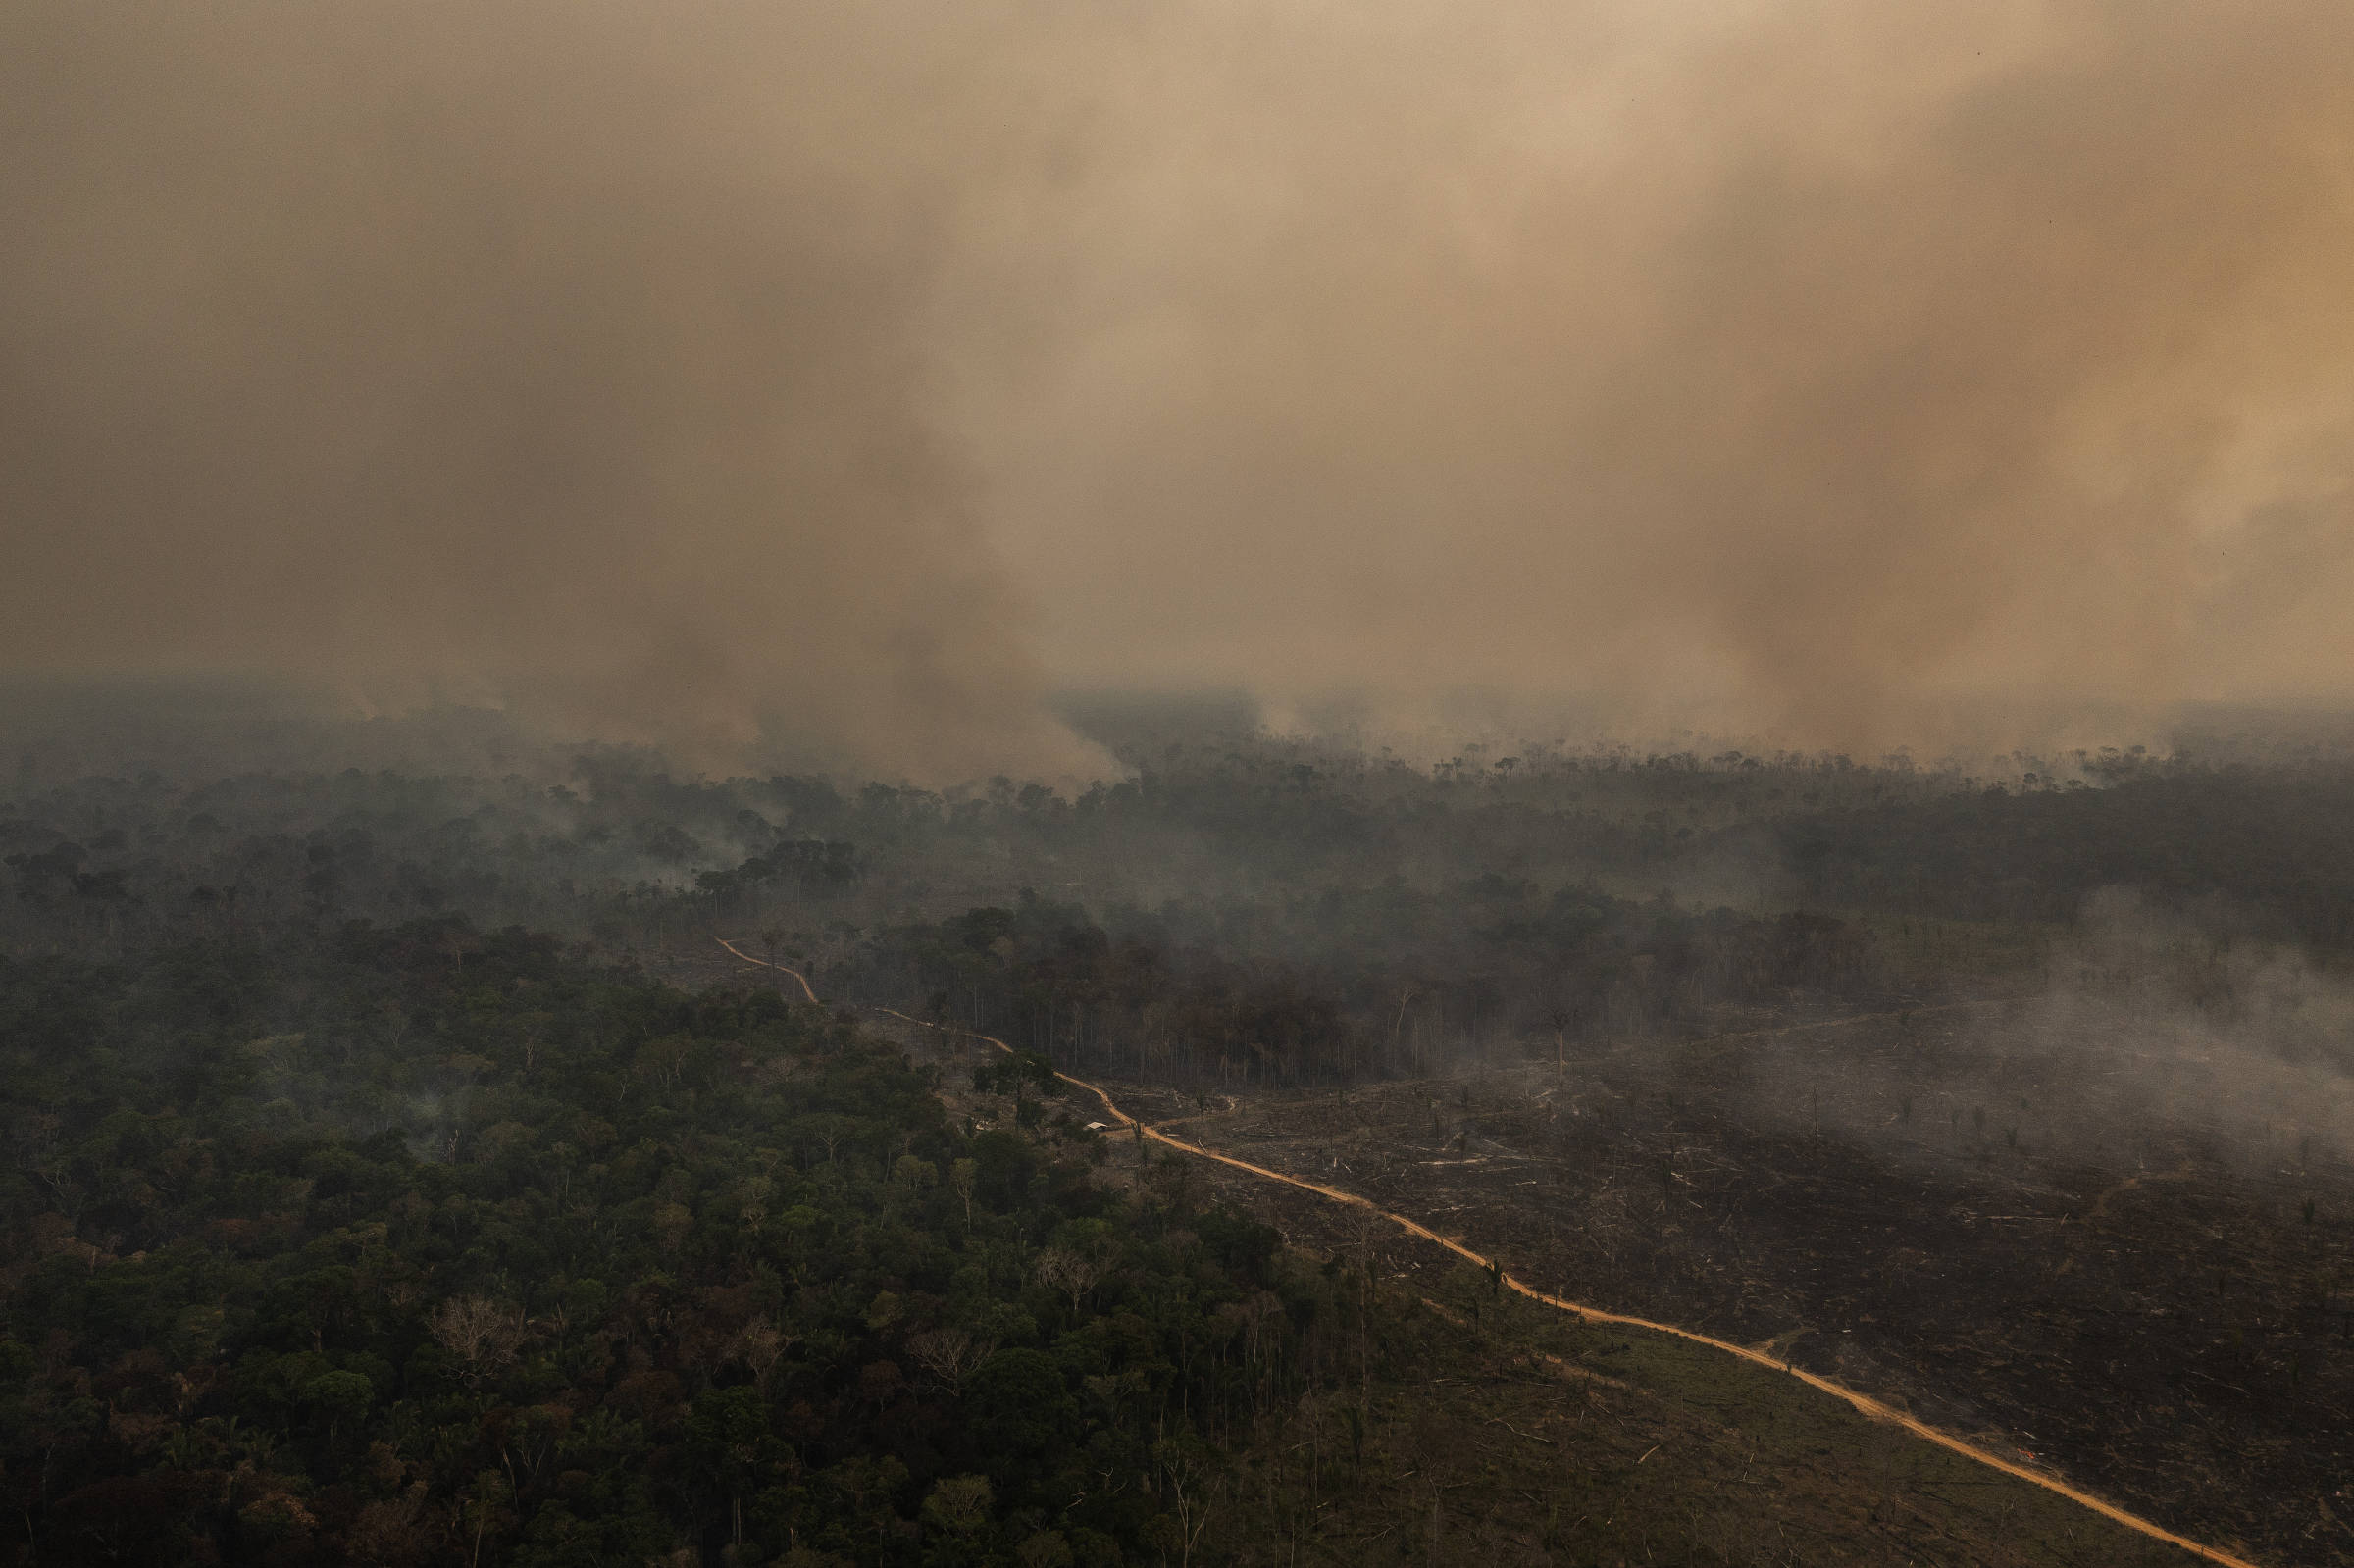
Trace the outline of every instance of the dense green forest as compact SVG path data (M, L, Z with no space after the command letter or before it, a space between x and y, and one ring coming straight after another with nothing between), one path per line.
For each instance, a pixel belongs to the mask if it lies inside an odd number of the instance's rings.
M386 931L356 924L265 950L228 939L107 966L57 958L0 961L0 1097L10 1106L0 1309L0 1473L12 1522L0 1558L51 1562L639 1562L686 1549L696 1559L894 1562L1106 1562L1162 1556L1187 1522L1179 1494L1264 1413L1369 1355L1361 1283L1280 1256L1273 1230L1225 1209L1196 1211L1183 1185L1126 1197L1091 1179L1106 1145L1031 1092L1020 1131L951 1126L925 1072L841 1019L756 991L691 996L545 938L437 919Z

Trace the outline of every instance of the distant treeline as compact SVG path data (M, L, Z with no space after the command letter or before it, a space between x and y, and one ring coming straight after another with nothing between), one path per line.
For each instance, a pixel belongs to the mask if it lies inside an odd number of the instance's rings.
M2354 772L2338 768L2217 768L2148 765L2098 790L2040 787L1955 792L1807 815L1775 826L1774 836L1806 898L1820 906L1993 922L2067 923L2096 889L2129 886L2174 906L2216 906L2213 912L2259 933L2337 957L2354 955Z
M1068 796L1002 779L947 794L873 784L849 791L819 778L678 780L630 757L585 757L570 782L357 773L174 781L153 772L22 791L0 808L0 951L107 950L261 931L279 924L461 913L486 927L521 922L621 946L688 939L720 921L740 930L883 926L1003 901L1027 885L1105 910L1121 905L1247 908L1258 931L1329 896L1338 915L1394 884L1431 897L1492 879L1644 901L1667 887L1686 905L1820 910L1841 918L2065 925L2102 888L2136 887L2164 903L2228 911L2251 929L2332 955L2354 955L2354 766L2321 762L2226 767L2112 752L2020 766L2000 784L1908 765L1859 766L1843 758L1479 753L1431 766L1264 738L1135 750L1133 777ZM1269 955L1208 932L1184 940L1240 961Z

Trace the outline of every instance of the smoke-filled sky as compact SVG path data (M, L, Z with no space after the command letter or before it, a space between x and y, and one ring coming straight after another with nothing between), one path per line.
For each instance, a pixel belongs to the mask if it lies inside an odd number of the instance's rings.
M914 3L100 4L23 0L0 23L0 663L16 671L274 670L379 706L486 698L604 739L654 739L713 765L800 750L922 777L1087 770L1095 759L1039 706L1050 685L1242 685L1278 699L1348 690L1410 703L1462 687L1581 697L1636 723L1666 717L1817 744L1926 741L1956 702L2354 697L2354 10L2339 0L1966 0L1931 8L1835 0L1448 0Z

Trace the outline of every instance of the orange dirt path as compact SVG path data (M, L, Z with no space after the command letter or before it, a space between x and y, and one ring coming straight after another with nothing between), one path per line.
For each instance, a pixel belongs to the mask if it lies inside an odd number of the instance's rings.
M805 976L793 969L746 954L726 938L714 938L727 950L745 962L778 970L792 977L800 986L807 1000L813 1004L822 1005L811 987Z
M1272 1170L1174 1138L1130 1116L1100 1087L1057 1071L1055 1078L1098 1097L1111 1119L1167 1147L1316 1194L1334 1202L1370 1212L1500 1277L1502 1285L1525 1297L1591 1322L1629 1327L1684 1340L1787 1375L1849 1404L1868 1418L1887 1422L1957 1454L2051 1492L2144 1536L2180 1548L2227 1568L2260 1568L2253 1562L2181 1536L2048 1475L2032 1470L1919 1421L1882 1401L1751 1348L1669 1324L1617 1313L1552 1295L1502 1272L1490 1258L1405 1216L1381 1209L1363 1196ZM1013 1055L1013 1048L1001 1039L968 1031L952 1031L887 1007L876 1011L916 1026L946 1033L962 1033ZM741 959L765 967L784 968L749 956L722 938L721 944ZM812 1002L817 1000L805 978L789 969Z

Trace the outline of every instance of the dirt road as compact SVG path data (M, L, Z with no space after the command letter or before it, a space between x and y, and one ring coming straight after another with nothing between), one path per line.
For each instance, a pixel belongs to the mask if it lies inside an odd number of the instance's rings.
M1926 1424L1883 1402L1750 1347L1671 1325L1567 1300L1524 1284L1456 1238L1443 1235L1407 1217L1382 1209L1363 1196L1259 1166L1171 1136L1127 1114L1102 1087L1057 1071L1055 1078L1098 1098L1109 1119L1161 1145L1370 1213L1495 1275L1503 1285L1522 1296L1593 1323L1617 1325L1680 1339L1789 1376L1848 1404L1868 1418L1888 1423L1964 1457L2052 1492L2144 1536L2180 1548L2227 1568L2260 1568L2249 1560L2191 1540L2050 1476L2021 1465ZM873 1010L918 1028L968 1036L1011 1054L1014 1049L1004 1041L969 1031L952 1031L887 1007ZM742 960L765 967L784 968L753 957L722 939L721 944ZM803 976L788 969L812 1001L818 1001Z
M731 953L748 963L774 969L792 977L799 986L808 1001L814 1005L822 1005L804 975L793 969L746 954L726 938L714 938Z

